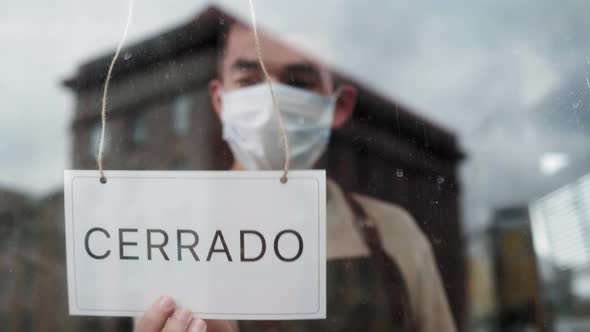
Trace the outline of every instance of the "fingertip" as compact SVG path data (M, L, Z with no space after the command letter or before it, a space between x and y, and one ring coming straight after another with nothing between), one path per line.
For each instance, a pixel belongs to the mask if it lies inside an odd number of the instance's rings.
M160 331L164 326L174 310L175 306L174 300L168 296L160 296L145 313L139 322L138 325L137 331Z
M192 311L188 309L184 308L186 309L179 309L174 313L174 317L178 320L182 322L189 321L192 319Z
M198 318L195 318L191 324L189 328L189 332L206 332L207 328L206 322L202 319Z
M174 300L170 297L168 296L162 296L156 301L156 305L160 311L168 312L174 310L175 306Z

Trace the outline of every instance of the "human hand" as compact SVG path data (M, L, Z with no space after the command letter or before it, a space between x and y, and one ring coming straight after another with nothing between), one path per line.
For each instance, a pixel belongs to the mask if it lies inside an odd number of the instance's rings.
M215 320L210 320L206 322L198 318L193 318L192 312L187 309L177 308L172 298L166 296L162 296L149 308L139 322L137 327L136 332L204 332L208 330L210 332L230 332L237 331L237 325L233 321Z

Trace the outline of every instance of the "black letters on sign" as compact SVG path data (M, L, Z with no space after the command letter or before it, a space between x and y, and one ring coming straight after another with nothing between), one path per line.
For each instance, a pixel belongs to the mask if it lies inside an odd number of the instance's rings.
M279 232L275 238L274 245L274 250L277 257L281 260L287 262L291 262L296 260L301 256L303 249L303 240L300 234L297 232L293 230L284 230L280 232ZM299 248L297 253L294 257L290 258L286 258L282 256L279 250L278 245L280 239L282 235L287 234L285 233L290 233L296 236L297 239L299 244Z
M164 247L168 242L168 236L166 232L162 230L158 229L147 229L147 246L148 260L152 260L152 248L158 248L162 254L162 255L167 262L169 259L164 249ZM152 244L152 233L161 233L164 239L162 244Z
M285 262L293 262L300 258L303 252L304 245L302 235L291 228L278 232L274 239L274 253L279 260ZM267 248L266 238L261 232L254 230L239 230L240 262L258 262L264 258ZM182 262L183 251L188 250L196 262L200 261L196 250L200 240L199 235L196 231L189 229L176 229L176 237L177 259ZM153 249L158 249L166 262L171 260L165 249L169 242L168 233L162 229L146 229L146 242L147 260L153 260ZM105 259L110 256L111 249L106 249L102 252L96 248L92 251L90 241L97 241L95 232L101 233L108 239L112 238L106 229L99 227L93 227L86 232L84 241L86 253L92 258L98 260ZM139 256L124 254L125 247L136 247L140 244L136 241L129 241L134 236L128 233L139 233L139 228L119 228L118 232L119 260L140 260ZM210 245L206 261L210 262L214 253L224 253L229 263L233 261L230 251L221 230L216 230ZM287 233L296 238L298 246L297 251L292 257L285 257L285 246L280 247L280 241ZM255 242L260 242L260 250L256 251ZM286 255L290 255L289 250Z
M189 249L195 261L199 261L199 259L194 249L197 245L199 241L199 239L198 235L195 231L191 230L179 230L181 229L177 230L177 244L178 256L178 260L181 261L182 259L181 249L186 248L184 249ZM190 245L183 245L182 242L182 235L183 233L188 234L192 234L193 238L193 243Z
M240 260L246 262L252 262L260 260L264 255L266 250L266 243L264 238L262 234L256 231L252 230L244 230L240 231L240 245L241 249L240 256ZM245 235L247 234L251 234L256 236L259 238L261 245L261 250L258 256L250 258L245 257Z
M89 256L95 259L104 259L109 256L109 255L111 251L107 250L104 254L100 255L93 254L89 247L89 243L90 235L94 232L98 231L103 233L108 238L110 238L110 234L104 229L99 227L94 227L87 232L85 238L85 249Z
M138 229L121 228L120 230L119 228L119 249L120 259L123 260L137 260L140 258L137 256L128 256L124 255L123 251L123 247L126 246L137 246L138 242L124 242L123 239L123 233L130 232L138 232Z
M210 249L207 257L207 261L211 261L211 257L214 252L224 252L231 263L232 259L223 236L223 233L219 230L218 229L215 233L213 241L212 241ZM218 238L220 239L223 247L223 249L215 249L217 240Z

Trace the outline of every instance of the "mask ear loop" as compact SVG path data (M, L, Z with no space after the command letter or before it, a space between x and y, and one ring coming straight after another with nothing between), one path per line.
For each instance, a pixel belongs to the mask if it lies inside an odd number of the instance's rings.
M100 181L103 185L107 183L107 179L104 173L103 164L104 141L106 125L106 111L108 87L112 76L113 67L117 60L121 51L123 45L126 39L131 20L132 20L133 6L134 0L129 0L128 15L123 35L118 45L115 53L109 66L105 82L102 99L101 112L101 131L99 141L98 151L96 157L98 167L100 175Z
M284 171L282 176L280 180L283 184L287 183L288 179L289 164L290 160L289 144L281 113L280 112L276 98L272 82L263 60L262 52L259 40L257 29L256 17L254 7L252 0L249 0L249 5L253 28L256 49L259 63L269 87L271 95L273 105L273 109L278 119L279 124L284 145L285 158L284 167Z

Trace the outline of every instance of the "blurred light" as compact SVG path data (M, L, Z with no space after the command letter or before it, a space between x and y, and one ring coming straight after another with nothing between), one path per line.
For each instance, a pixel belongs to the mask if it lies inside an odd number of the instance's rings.
M565 167L569 165L569 156L564 153L545 153L540 157L539 162L539 167L542 174L547 176L551 176L555 174Z
M572 291L576 296L588 299L589 297L590 299L590 276L586 273L580 274L575 276L572 281Z

